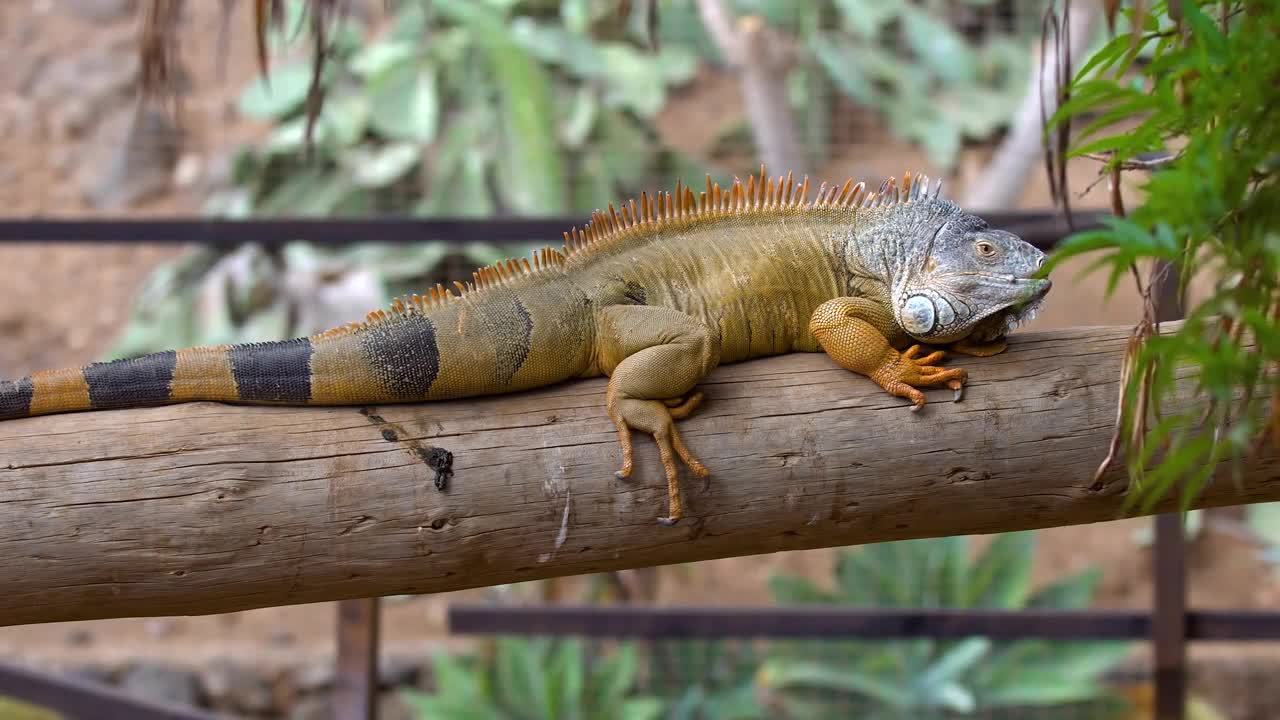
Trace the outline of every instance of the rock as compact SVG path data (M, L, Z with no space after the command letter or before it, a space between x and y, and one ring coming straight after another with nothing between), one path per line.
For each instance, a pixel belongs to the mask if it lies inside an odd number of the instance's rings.
M185 670L155 664L141 663L130 667L123 675L120 682L121 689L132 695L162 703L168 703L196 707L200 701L200 681L196 674Z
M208 665L201 674L202 687L205 695L212 707L219 710L228 710L256 714L273 713L276 709L276 703L270 682L260 674L245 666L226 660L216 660Z
M119 21L133 17L137 9L137 0L64 0L64 5L75 14L85 20L94 23L106 23Z

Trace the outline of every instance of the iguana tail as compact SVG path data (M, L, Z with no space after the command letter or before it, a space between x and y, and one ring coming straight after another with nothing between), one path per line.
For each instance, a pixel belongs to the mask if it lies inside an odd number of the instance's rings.
M137 407L196 401L288 405L354 405L435 400L510 392L546 385L585 374L590 364L591 319L568 282L546 273L504 278L494 274L490 279L483 275L457 295L438 286L428 295L398 299L389 310L376 310L364 321L308 337L275 342L181 349L70 369L41 372L14 382L0 381L0 420L55 413Z

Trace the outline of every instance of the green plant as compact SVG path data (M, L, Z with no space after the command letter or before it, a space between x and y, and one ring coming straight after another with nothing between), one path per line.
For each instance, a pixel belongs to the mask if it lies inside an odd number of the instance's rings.
M831 0L797 3L787 0L738 0L730 4L743 13L757 13L774 28L796 38L799 60L790 74L787 93L801 119L803 141L814 158L828 155L832 141L836 95L841 95L882 116L888 129L900 138L923 147L932 162L945 170L954 166L963 140L986 140L1011 117L1026 92L1029 54L1034 28L1024 23L1000 28L987 0L963 0L953 3L884 2L880 0ZM681 0L662 6L662 25L698 24L691 0ZM986 30L979 43L962 34L956 19L972 15ZM710 55L715 53L701 37L693 46ZM1022 4L1018 10L1030 18L1037 11Z
M974 637L957 640L921 640L878 642L785 643L778 645L758 672L758 686L791 717L846 717L854 707L866 718L943 718L1035 707L1037 717L1062 717L1088 703L1097 710L1091 717L1102 717L1110 696L1099 679L1126 655L1128 644L1111 642L1052 643L1038 640L1003 642ZM1035 534L1026 532L999 535L972 560L968 539L957 537L884 543L841 552L835 566L834 588L825 590L804 579L780 576L771 579L771 591L779 603L841 605L878 608L1085 608L1100 577L1096 569L1073 575L1033 592L1030 577Z
M314 70L310 56L279 65L244 89L238 106L241 113L276 125L262 147L243 150L235 160L232 189L213 198L207 210L222 215L317 215L389 212L429 215L551 214L590 211L637 191L644 181L668 182L693 172L689 162L660 146L645 121L662 108L669 88L688 82L696 70L697 57L676 44L652 54L624 41L598 41L591 35L593 24L617 11L592 1L402 1L390 26L375 36L353 19L334 20L326 38L327 59L318 77L324 104L312 123L306 104ZM292 1L283 28L296 27L307 7L299 0ZM272 45L287 47L289 38L272 32ZM309 126L314 147L306 144Z
M419 719L441 720L657 720L664 706L657 698L634 694L639 660L634 645L624 642L605 658L589 652L583 642L573 639L545 639L501 638L480 655L464 658L442 653L434 657L434 693L405 690L401 695Z
M1045 273L1076 256L1096 255L1089 269L1109 272L1108 294L1130 274L1147 300L1122 371L1122 413L1116 428L1116 449L1123 448L1135 490L1128 497L1146 510L1177 486L1184 504L1190 503L1224 460L1237 467L1269 441L1280 446L1280 187L1280 40L1280 4L1168 0L1124 11L1132 32L1117 36L1089 58L1068 86L1070 96L1049 122L1062 143L1073 120L1089 122L1075 134L1066 157L1096 157L1114 186L1135 177L1143 202L1126 214L1118 189L1112 194L1115 217L1105 219L1105 228L1071 235L1046 264ZM1181 328L1156 332L1158 299L1154 290L1159 262L1179 267L1179 286L1186 288L1197 274L1211 287L1203 298L1191 298ZM1149 264L1154 270L1144 282L1138 264ZM1192 393L1177 389L1189 375ZM1153 163L1146 153L1161 153L1165 158Z
M755 648L748 642L691 639L654 641L650 646L648 679L646 685L666 703L663 720L762 720L771 716L757 700L752 681L760 660Z

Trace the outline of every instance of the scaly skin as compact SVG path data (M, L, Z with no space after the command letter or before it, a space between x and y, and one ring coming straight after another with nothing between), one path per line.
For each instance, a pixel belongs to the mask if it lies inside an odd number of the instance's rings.
M957 352L986 356L1004 350L1004 337L1049 290L1048 280L1033 279L1044 255L1012 234L987 228L981 220L928 192L928 178L888 180L877 193L864 194L862 184L822 189L808 202L808 185L766 178L762 175L724 190L711 184L698 196L686 188L594 215L586 230L567 233L565 251L542 250L529 261L509 261L476 272L474 282L396 301L389 311L376 311L363 323L283 342L179 350L0 382L0 420L52 413L196 401L296 405L358 405L450 399L520 391L577 377L609 376L606 408L618 431L622 452L621 479L633 472L632 429L654 436L668 481L668 514L658 521L672 525L683 516L677 459L702 479L710 474L683 443L675 425L703 401L695 387L716 365L789 352L825 351L842 367L866 376L919 409L926 401L918 387L946 384L959 396L966 374L937 366L943 351L925 353L917 343L944 345Z

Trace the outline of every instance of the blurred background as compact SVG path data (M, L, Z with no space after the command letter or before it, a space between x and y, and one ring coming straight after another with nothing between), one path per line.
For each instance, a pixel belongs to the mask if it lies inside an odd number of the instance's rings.
M260 78L249 2L178 2L176 94L140 101L138 35L145 3L137 0L33 0L0 3L0 213L4 218L580 216L618 199L710 175L724 182L769 164L825 181L878 180L908 170L946 179L944 194L975 211L1054 210L1040 155L1038 93L1043 0L661 0L651 48L647 2L620 14L616 0L350 0L334 27L312 151L305 142L312 56L299 2L286 2L282 28L269 34L270 81ZM668 641L613 643L478 639L448 634L444 617L449 603L540 601L656 604L749 605L821 601L856 606L924 607L945 604L1149 609L1153 601L1150 520L1133 520L989 538L953 539L767 555L383 602L381 717L1028 717L1104 717L1116 696L1141 706L1150 689L1147 644L933 641L773 643ZM367 237L348 247L318 247L299 237L280 247L205 248L181 245L0 243L0 378L186 345L285 338L355 320L392 298L557 239L531 237L526 247L456 242L444 237L398 246ZM144 696L260 718L326 718L334 664L335 608L327 604L263 609L218 616L85 622L0 628L0 657L123 687ZM1195 608L1264 609L1279 599L1269 505L1195 514L1189 527L1190 604ZM1271 718L1280 703L1277 647L1204 643L1193 647L1191 684L1200 717ZM1100 276L1079 280L1077 263L1058 270L1054 293L1031 328L1134 323L1140 306L1126 284L1106 301ZM1074 208L1104 210L1110 205L1093 160L1069 163ZM1107 37L1099 3L1077 2L1069 21L1078 59ZM936 589L947 573L967 570L972 583L943 598ZM567 698L554 713L519 707L533 695ZM0 719L28 712L0 702ZM1130 707L1117 717L1150 717Z

